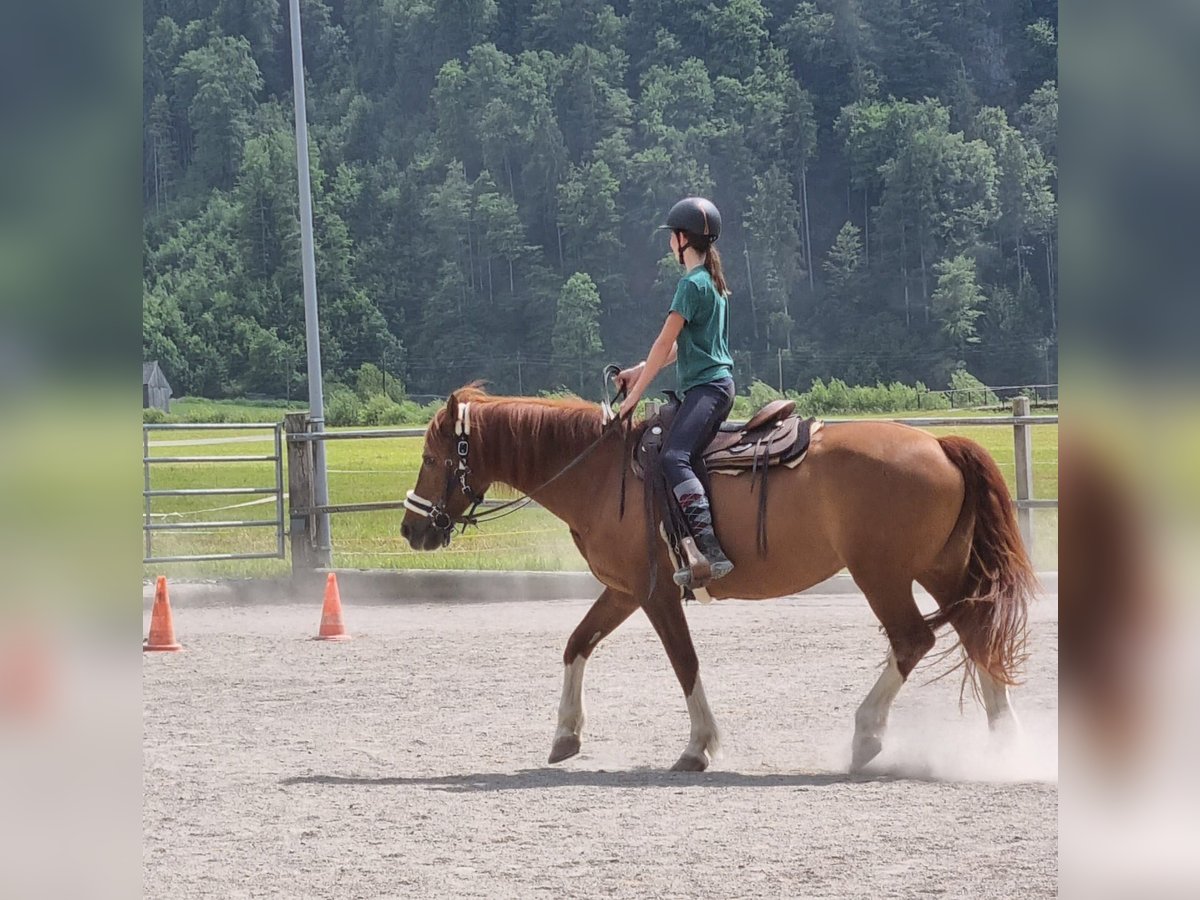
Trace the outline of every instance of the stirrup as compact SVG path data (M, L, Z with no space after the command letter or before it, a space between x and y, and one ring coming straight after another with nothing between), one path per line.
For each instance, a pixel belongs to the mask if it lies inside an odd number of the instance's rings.
M731 561L727 561L710 564L705 562L704 566L709 570L707 576L702 576L695 569L686 566L677 570L673 575L673 581L677 586L696 590L703 589L709 584L726 576L734 569L734 565Z
M693 537L689 536L680 540L680 545L684 558L684 565L674 573L673 580L679 587L702 587L710 581L713 575L712 568L704 555L700 553Z

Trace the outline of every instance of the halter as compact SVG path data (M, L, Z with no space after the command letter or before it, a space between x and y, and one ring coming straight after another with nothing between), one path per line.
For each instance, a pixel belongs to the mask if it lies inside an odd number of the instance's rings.
M428 519L435 530L441 533L443 547L449 544L456 522L462 524L462 529L509 515L533 502L533 495L543 490L582 462L610 434L617 430L609 427L612 421L611 402L607 399L602 408L607 410L601 435L560 471L537 488L524 495L492 508L482 514L476 515L476 510L485 500L484 494L476 493L467 480L472 472L468 464L471 424L469 402L459 403L455 425L457 464L451 459L446 460L447 476L442 498L436 503L425 499L412 490L408 491L403 506L407 510ZM451 516L447 509L456 479L461 491L472 505L467 511L457 516ZM625 478L622 470L620 509L622 517L624 510ZM619 371L614 365L605 368L605 394L612 370Z

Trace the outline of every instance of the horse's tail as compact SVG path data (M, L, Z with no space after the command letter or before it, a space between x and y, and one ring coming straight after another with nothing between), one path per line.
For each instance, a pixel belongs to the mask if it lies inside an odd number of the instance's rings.
M1037 580L1018 527L1011 496L1000 470L986 451L975 441L952 436L938 438L944 453L961 471L965 482L965 497L956 530L970 528L970 551L959 600L930 615L928 620L935 629L949 622L975 633L968 673L972 662L980 666L1000 683L1011 685L1018 683L1018 672L1026 658L1028 604L1036 589Z

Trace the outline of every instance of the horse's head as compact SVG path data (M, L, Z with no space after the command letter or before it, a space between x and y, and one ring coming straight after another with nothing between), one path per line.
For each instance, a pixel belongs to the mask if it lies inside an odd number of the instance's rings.
M478 452L473 449L478 444L478 416L472 416L473 401L486 395L472 386L453 393L444 408L436 413L426 432L421 465L416 485L405 501L406 512L401 527L401 534L415 550L434 550L449 544L455 523L483 497L491 482L473 468L479 464Z

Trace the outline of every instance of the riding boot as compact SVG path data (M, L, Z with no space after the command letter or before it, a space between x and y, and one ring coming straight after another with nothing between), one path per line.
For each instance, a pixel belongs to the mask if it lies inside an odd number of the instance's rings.
M715 534L709 500L699 480L693 478L675 487L675 494L697 548L709 565L712 574L704 583L722 578L734 569L734 565L725 554ZM692 569L686 564L673 575L674 582L681 586L702 587L704 584L693 584Z

